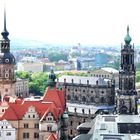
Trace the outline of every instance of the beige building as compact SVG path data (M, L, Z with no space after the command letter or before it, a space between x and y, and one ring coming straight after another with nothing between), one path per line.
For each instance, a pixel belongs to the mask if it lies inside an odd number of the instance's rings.
M59 117L60 118L64 111L65 102L63 98L64 98L64 91L56 89L56 88L53 89L49 87L46 91L46 92L43 98L35 101L33 100L28 101L20 99L10 100L9 99L9 103L5 97L4 101L1 103L0 108L0 120L4 120L5 119L10 123L12 127L16 129L16 140L26 140L24 139L33 140L46 140L53 132L56 136L57 140L59 135L60 137L60 126L61 126ZM47 139L50 140L52 139Z
M33 73L34 72L43 72L44 63L40 62L19 62L17 65L17 70L20 71L25 71Z
M115 86L118 87L119 79L119 71L113 68L108 67L104 67L104 68L97 69L92 71L88 71L88 74L91 76L102 78L107 79L114 79L115 81Z
M15 86L15 94L19 97L24 97L22 98L27 97L29 96L29 80L27 79L18 79L20 78L16 79Z

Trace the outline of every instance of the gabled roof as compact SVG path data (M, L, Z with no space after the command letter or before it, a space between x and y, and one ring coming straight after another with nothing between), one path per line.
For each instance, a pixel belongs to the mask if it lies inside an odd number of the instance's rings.
M4 120L4 119L9 121L10 120L17 120L18 118L14 110L10 107L9 106L7 110L6 108L4 115L0 118L0 120Z
M10 120L21 120L24 116L28 110L30 106L34 106L36 111L38 115L40 120L44 119L48 114L50 111L53 115L55 120L57 121L60 114L62 114L64 111L64 101L65 103L64 96L64 91L59 90L55 88L53 89L48 88L44 96L43 100L35 101L27 101L23 99L23 100L12 102L7 102L8 104L4 114L3 115L0 119L1 120L5 119Z
M64 97L64 91L62 90L58 90L55 86L52 90L50 87L48 87L45 93L42 101L54 102L55 104L58 108L62 108L63 110L65 102Z
M47 114L51 112L55 120L58 120L58 117L60 113L60 111L57 107L56 109L56 106L53 102L48 108L40 120L41 121L45 118L47 117L45 116L49 115Z
M51 135L45 140L57 140L57 137L55 133L51 133Z

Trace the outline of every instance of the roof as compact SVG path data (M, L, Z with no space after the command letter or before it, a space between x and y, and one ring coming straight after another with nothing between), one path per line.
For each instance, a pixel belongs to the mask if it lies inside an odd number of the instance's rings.
M97 140L95 139L101 140L108 139L125 140L129 140L140 139L139 131L135 133L133 132L134 133L128 132L130 133L124 132L126 133L122 132L119 131L123 131L119 129L121 128L122 130L124 124L140 124L140 116L138 115L115 115L111 114L113 115L98 115L94 120L94 124L93 122L91 130L87 133L89 134L92 134L92 137L86 140ZM87 128L88 123L85 123L85 128ZM78 138L74 140L82 140L82 138L80 139ZM84 127L84 124L80 126L83 127ZM134 127L132 126L130 125L130 127ZM86 137L85 135L82 137ZM119 126L123 125L122 126L122 127ZM128 125L127 126L128 128Z
M96 85L97 80L98 81L98 85L108 85L107 81L101 78L97 77L93 77L79 76L70 76L64 75L60 77L59 78L59 82L62 82L63 83L65 79L66 81L66 83L72 83L72 80L74 84L83 84L87 85L87 82L89 82L89 85Z
M59 108L64 108L65 103L64 96L64 91L62 90L58 90L56 87L52 88L49 87L47 88L42 101L52 102L56 103L54 104Z
M94 114L98 111L98 107L97 107L93 105L77 104L75 103L67 103L67 107L69 112L72 113L74 113L75 112L75 108L76 108L76 112L79 113L79 114L83 114L83 111L82 111L84 108L84 114L89 114L89 110L90 110L90 114Z
M45 140L57 140L57 137L55 133L51 133L51 135Z
M64 91L56 89L57 88L52 89L48 88L45 93L44 96L43 100L31 101L27 101L23 99L20 99L20 101L15 100L15 102L6 102L9 104L4 104L8 107L6 108L4 113L0 118L0 120L6 119L7 120L21 120L24 116L28 110L31 106L35 107L35 111L36 111L41 121L47 116L50 111L54 117L55 120L57 121L60 114L62 114L64 111L64 106L65 102L64 97Z
M93 136L90 134L82 134L80 135L76 136L78 137L73 138L73 140L91 140L89 139Z
M110 73L119 73L119 71L113 68L109 67L103 67L105 68L101 68L101 69Z

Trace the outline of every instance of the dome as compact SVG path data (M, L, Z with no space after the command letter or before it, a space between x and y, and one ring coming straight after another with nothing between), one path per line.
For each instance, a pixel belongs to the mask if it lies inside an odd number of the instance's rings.
M53 71L52 69L51 72L49 75L49 79L52 79L50 80L55 81L56 77L56 76Z
M131 40L132 40L129 34L129 26L127 26L127 34L124 39L124 40L126 44L130 44Z
M68 119L69 116L68 115L67 111L64 111L63 116L62 114L62 119Z
M8 53L0 53L0 64L15 64L15 57L13 55L13 53L12 55L9 51Z

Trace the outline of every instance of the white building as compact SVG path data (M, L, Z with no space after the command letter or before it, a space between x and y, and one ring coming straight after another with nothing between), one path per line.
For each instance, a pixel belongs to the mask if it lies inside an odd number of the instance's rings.
M9 122L6 120L2 120L4 121L0 121L0 140L16 140L16 132L15 128L12 127L10 123L9 125Z

